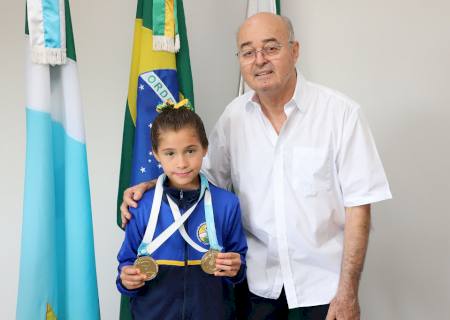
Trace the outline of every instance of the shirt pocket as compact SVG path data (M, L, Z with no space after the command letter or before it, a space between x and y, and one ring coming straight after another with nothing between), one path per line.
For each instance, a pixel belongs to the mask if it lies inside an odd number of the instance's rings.
M319 148L307 147L294 147L292 150L292 158L288 158L288 161L292 164L289 167L292 174L290 177L294 190L298 191L305 196L315 197L320 192L330 190L331 186L331 157L328 149L320 147Z

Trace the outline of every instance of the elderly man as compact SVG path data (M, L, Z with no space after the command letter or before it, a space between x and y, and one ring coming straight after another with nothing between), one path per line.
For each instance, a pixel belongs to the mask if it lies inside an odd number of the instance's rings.
M244 225L248 241L247 270L248 292L237 296L238 308L245 319L360 319L358 288L368 242L370 223L370 204L392 197L371 133L358 105L343 95L305 80L295 67L299 54L299 43L295 41L292 25L287 18L260 12L246 20L240 28L237 36L238 56L242 74L246 82L253 90L233 100L227 107L210 134L210 148L203 168L209 179L219 186L234 189L241 201ZM122 217L125 223L130 217L127 206L137 206L136 201L153 184L145 183L126 190L122 207Z

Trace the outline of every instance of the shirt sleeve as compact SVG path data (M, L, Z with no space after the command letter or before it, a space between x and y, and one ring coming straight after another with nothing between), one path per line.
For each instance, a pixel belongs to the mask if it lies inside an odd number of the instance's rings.
M246 271L246 254L248 249L247 244L246 238L243 229L241 219L241 212L239 202L237 198L238 197L234 197L235 200L232 207L232 211L229 215L230 218L228 222L228 226L224 244L224 252L232 252L239 253L241 258L241 265L240 269L238 273L235 277L225 277L225 280L233 284L240 283L245 279Z
M141 224L139 212L143 208L139 207L138 209L130 208L130 211L132 215L131 219L128 223L125 230L125 237L117 257L119 263L118 270L118 275L116 279L116 285L119 291L123 294L129 296L136 296L140 289L130 290L124 287L121 282L120 275L122 268L129 265L133 265L137 257L137 250L143 238L145 231L145 226ZM141 200L140 205L143 206L143 202Z
M358 106L349 110L345 116L342 134L341 144L337 156L337 166L338 176L343 196L344 206L347 207L357 206L376 202L392 198L386 176L369 127Z
M227 113L225 112L218 121L209 136L209 143L208 152L203 162L202 171L213 184L224 189L231 190L232 186L231 175L231 167L229 147L228 141L229 137L227 133Z

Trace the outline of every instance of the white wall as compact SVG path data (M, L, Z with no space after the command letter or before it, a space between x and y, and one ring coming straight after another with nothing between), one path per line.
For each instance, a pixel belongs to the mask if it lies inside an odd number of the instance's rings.
M296 29L303 45L302 67L309 78L345 92L361 104L370 123L391 185L394 199L374 206L374 224L361 292L363 319L450 319L450 220L448 206L445 202L450 192L450 140L447 131L450 115L450 20L448 16L450 5L449 1L396 0L360 1L343 0L339 1L285 1L285 8L296 24Z
M293 19L296 33L302 44L302 54L299 67L309 79L342 91L360 103L371 125L394 195L394 199L374 206L374 224L361 291L363 319L447 319L450 314L450 231L450 219L445 201L450 193L449 181L450 143L445 125L450 120L450 91L446 88L450 82L450 2L443 0L403 0L391 1L343 0L339 1L283 0L282 11ZM136 1L98 1L72 0L72 14L85 112L99 291L103 319L118 319L119 297L114 285L116 263L115 258L122 236L115 224L115 205L124 109L129 71L132 35ZM25 140L23 82L23 1L1 1L0 6L0 26L1 30L0 69L1 116L0 201L2 205L0 240L0 273L3 279L0 294L0 319L14 319L18 280ZM244 15L246 1L184 0L191 54L197 109L209 130L228 101L233 98L237 90L238 64L234 57L234 34Z

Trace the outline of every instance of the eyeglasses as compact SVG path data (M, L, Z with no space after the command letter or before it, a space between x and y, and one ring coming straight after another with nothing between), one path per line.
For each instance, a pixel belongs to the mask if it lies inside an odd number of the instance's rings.
M254 62L256 58L258 52L260 52L266 59L269 58L276 57L280 52L283 46L284 45L282 45L278 43L269 43L265 45L260 49L250 48L242 50L236 53L236 56L240 58L241 63L245 64L249 64ZM290 40L288 44L289 44L293 43Z

